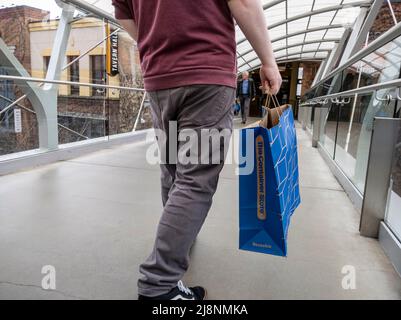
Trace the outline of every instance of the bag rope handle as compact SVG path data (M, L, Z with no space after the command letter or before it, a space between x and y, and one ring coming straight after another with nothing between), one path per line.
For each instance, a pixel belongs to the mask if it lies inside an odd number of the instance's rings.
M266 110L268 110L267 111L272 109L272 108L269 108L270 104L270 101L274 102L273 103L274 108L273 108L277 113L279 117L280 118L283 113L281 112L282 113L278 112L281 111L280 105L278 99L276 95L268 94L267 93L267 98L265 104L266 105L262 107Z

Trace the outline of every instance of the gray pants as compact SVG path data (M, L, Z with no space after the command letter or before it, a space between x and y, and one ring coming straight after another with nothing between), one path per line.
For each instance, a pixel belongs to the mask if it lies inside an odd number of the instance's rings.
M150 256L140 267L141 277L138 282L138 294L153 297L167 293L178 284L189 267L189 252L204 222L212 204L212 199L217 187L220 173L224 165L225 154L224 141L218 147L222 160L220 164L179 164L161 164L161 174L162 196L164 208L158 227L154 247ZM168 134L169 121L177 121L178 132L187 129L194 129L198 133L202 129L232 130L232 124L233 120L232 107L235 97L235 89L230 87L211 85L196 85L148 93L151 105L154 127L162 130ZM169 142L165 146L159 139L159 147L166 150ZM178 151L182 143L178 142Z
M242 118L242 122L246 123L249 115L250 104L251 100L250 97L241 96L240 98L241 112Z

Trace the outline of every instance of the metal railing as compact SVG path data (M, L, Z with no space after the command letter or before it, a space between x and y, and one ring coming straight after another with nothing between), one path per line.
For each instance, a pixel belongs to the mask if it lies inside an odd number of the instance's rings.
M4 75L0 75L0 81L5 80L9 80L13 81L18 84L31 82L40 84L39 86L46 84L67 85L72 86L72 85L103 89L127 91L136 92L142 92L144 93L139 106L139 110L136 118L132 132L136 132L138 128L143 112L146 99L147 96L144 88L140 88L126 87L113 85L109 85L90 83L75 82L71 81L53 80L48 80L40 78L25 77ZM2 99L10 104L4 108L0 112L0 116L4 114L11 109L18 108L22 109L27 112L32 114L37 115L37 112L21 104L21 101L29 95L24 95L15 100L14 101L6 97L0 95L0 99ZM60 123L57 123L57 126L87 141L93 140L93 138L88 137L82 133L72 129ZM107 100L106 96L104 99ZM70 96L66 96L67 98Z
M384 89L391 89L395 88L401 90L401 79L396 79L398 80L394 80L358 88L345 91L322 96L310 99L300 104L300 107L322 107L330 102L336 104L345 104L349 103L349 99L345 98L353 97L357 95L367 94L374 93L377 99L383 101L388 100L394 96L387 95L388 99L378 98L377 96L377 92ZM401 101L400 91L399 90L395 99Z
M89 3L85 1L79 0L59 0L62 2L66 4L71 5L82 11L84 11L90 14L92 14L99 18L105 19L107 21L120 28L121 28L121 26L118 21L114 16L101 9L100 8Z
M88 87L106 89L124 90L140 92L145 92L145 89L141 88L125 87L121 86L109 85L91 83L75 82L71 81L55 80L49 80L40 78L26 77L13 76L5 75L0 75L0 80L4 80L21 81L26 82L45 83L61 85L74 85Z
M390 176L389 172L396 133L400 123L401 81L399 74L401 67L401 62L396 57L391 61L383 57L384 65L373 78L377 83L368 85L372 79L369 75L364 73L363 63L368 64L365 58L377 52L380 56L393 53L380 52L383 47L393 43L395 48L401 48L401 42L396 39L401 37L401 23L399 23L358 52L319 81L303 96L303 100L300 104L300 121L305 129L309 128L312 135L312 144L319 149L332 171L362 214L360 234L372 237L377 237L380 223L384 219ZM352 69L350 78L354 88L350 90L345 81L348 68ZM365 85L361 84L362 76L364 80ZM386 68L392 68L390 74ZM355 67L359 62L360 66Z

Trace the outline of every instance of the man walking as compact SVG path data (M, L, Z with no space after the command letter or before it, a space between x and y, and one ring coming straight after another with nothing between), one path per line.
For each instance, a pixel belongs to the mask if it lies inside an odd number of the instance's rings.
M249 78L249 72L246 71L242 73L242 80L238 83L237 90L237 99L239 99L241 107L242 123L242 124L246 124L249 113L250 104L256 95L256 90L254 80Z
M281 85L281 78L275 61L260 0L206 0L198 1L176 0L112 0L116 10L115 15L125 29L138 43L145 86L151 103L154 127L169 134L170 122L175 121L178 133L191 129L198 133L203 129L232 130L232 107L236 94L236 50L234 18L253 47L262 62L261 75L263 86L273 94L277 93ZM162 196L164 207L158 228L152 253L140 267L141 277L138 282L139 299L164 300L204 300L207 292L203 287L188 288L180 281L189 267L189 251L203 224L211 206L213 196L216 190L220 173L223 167L226 149L224 145L217 145L223 159L218 163L183 163L171 160L177 156L170 153L166 163L161 165ZM163 149L168 145L168 141L159 140L159 146ZM176 140L179 150L185 143Z

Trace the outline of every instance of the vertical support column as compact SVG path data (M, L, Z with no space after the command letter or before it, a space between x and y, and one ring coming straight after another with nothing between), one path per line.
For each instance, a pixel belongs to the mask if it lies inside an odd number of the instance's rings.
M366 41L368 35L383 5L385 0L375 0L371 6L368 11L368 15L367 16L356 40L355 43L352 44L352 48L350 56L351 56L357 53L364 45Z
M62 12L55 38L48 69L46 80L60 80L63 65L65 62L66 53L71 29L71 21L72 21L75 9L71 6L57 0L57 4L62 8ZM44 149L53 150L58 148L58 126L57 109L58 89L58 85L52 84L45 84L43 87L44 97L45 101L43 106L46 112L47 128L47 132L42 132L39 137L40 148Z
M336 44L333 48L328 56L327 55L326 62L322 71L321 78L319 81L326 77L333 68L333 66L335 62L335 59L336 53L340 51L339 48L339 44Z
M311 87L314 87L316 83L318 83L323 77L324 71L331 55L332 55L333 51L331 51L329 56L324 60L321 63L314 79L312 83ZM335 50L335 48L332 49Z
M352 31L346 46L343 53L341 60L340 65L344 64L351 56L356 46L357 40L359 39L360 33L366 18L367 17L369 12L368 8L364 7L361 7L360 12L353 26Z
M360 225L360 234L367 237L377 238L379 233L380 224L385 218L392 166L394 147L397 141L399 129L401 125L401 119L383 118L375 118L374 123L374 128L370 147L369 158L362 211Z
M317 148L320 136L321 120L322 111L321 106L317 107L314 107L314 122L313 126L312 143L312 147Z

